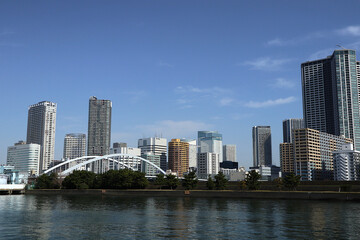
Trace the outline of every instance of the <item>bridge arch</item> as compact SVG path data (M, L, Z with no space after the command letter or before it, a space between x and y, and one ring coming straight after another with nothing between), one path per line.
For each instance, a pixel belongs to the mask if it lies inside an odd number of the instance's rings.
M116 157L125 157L137 159L141 161L149 164L154 167L161 172L161 173L166 174L166 172L156 165L148 160L138 156L134 156L129 154L124 154L118 153L120 154L112 154L101 156L86 156L69 160L68 160L63 163L57 165L45 171L44 173L48 173L69 163L76 161L82 160L86 160L69 168L62 172L61 171L61 175L66 175L77 169L81 167L97 161L105 159L116 162L124 166L134 170L134 169L129 166L128 166L120 161L113 159Z

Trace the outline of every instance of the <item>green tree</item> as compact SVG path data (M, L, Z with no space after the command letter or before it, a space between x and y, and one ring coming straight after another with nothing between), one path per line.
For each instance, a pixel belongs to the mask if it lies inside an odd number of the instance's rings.
M206 185L206 186L208 189L209 190L213 190L215 188L215 184L213 180L210 175L209 175Z
M261 175L257 172L255 170L251 170L247 175L245 180L247 188L250 190L258 190L260 188L260 184L259 180L261 179Z
M280 177L275 179L274 178L273 182L276 186L278 190L282 190L284 183L283 184L283 179Z
M198 179L196 177L196 172L192 171L194 172L191 172L184 176L184 179L182 181L182 185L185 189L186 190L191 190L195 188L196 188L198 181Z
M166 185L166 181L165 176L164 174L158 174L158 176L157 174L154 182L154 185L156 185L160 186L160 189L164 186Z
M40 176L36 179L35 188L36 189L59 189L60 187L59 179L56 173L51 173L50 175L44 174Z
M288 174L283 180L283 183L286 188L290 190L296 190L296 189L300 182L301 176L296 175L293 173Z
M166 187L172 189L172 190L177 188L178 184L179 184L179 180L178 179L175 175L169 174L167 175L166 176Z
M225 190L227 187L228 180L226 179L224 174L223 173L219 171L217 175L215 177L215 185L217 190Z
M134 171L133 174L133 180L131 188L134 189L142 189L146 188L149 184L149 183L146 177L145 178L145 173L137 171Z
M62 183L63 187L69 189L84 189L93 188L95 187L96 179L96 174L85 170L80 170L82 171L72 171L74 172L65 177L64 181Z

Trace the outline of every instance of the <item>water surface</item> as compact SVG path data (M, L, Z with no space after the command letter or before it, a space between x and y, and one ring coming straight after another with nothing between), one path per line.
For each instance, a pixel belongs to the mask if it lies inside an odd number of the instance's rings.
M195 198L127 198L115 196L99 196L85 195L81 196L49 195L0 195L0 239L162 239L167 238L190 239L360 239L360 203L335 201L277 200L227 199Z

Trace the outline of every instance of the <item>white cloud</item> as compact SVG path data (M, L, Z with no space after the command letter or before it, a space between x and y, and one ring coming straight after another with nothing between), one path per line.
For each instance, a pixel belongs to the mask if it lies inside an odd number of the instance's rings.
M225 98L220 99L219 105L222 106L227 106L234 102L235 101L234 99L225 97Z
M310 55L308 60L312 61L313 60L318 59L325 58L330 55L331 55L334 50L334 48L328 48L326 49L320 50Z
M284 39L276 38L268 41L266 44L270 46L286 46L297 45L301 43L319 38L323 38L327 36L328 35L327 33L322 31L321 33L320 31L318 32L311 33L307 35L294 38L285 40Z
M347 26L347 27L337 30L336 29L336 33L340 34L341 35L359 36L360 36L360 26Z
M137 90L139 91L125 91L121 93L129 96L128 97L127 99L132 103L137 103L145 96L146 96L147 93L146 92L142 90Z
M159 61L158 66L163 67L167 67L172 68L175 66L171 64L163 61Z
M251 66L251 69L254 70L266 70L270 71L274 70L278 70L282 69L283 65L284 65L292 60L293 59L273 59L269 57L261 57L263 58L259 58L253 61L247 61L242 64L242 65L246 65Z
M207 88L200 88L189 86L178 86L175 90L176 93L204 93L221 94L225 94L231 92L231 90L217 87Z
M154 124L142 125L135 127L140 130L144 134L148 136L157 135L163 135L164 137L175 138L184 138L195 135L197 131L206 129L210 129L213 127L211 124L207 124L203 122L197 121L190 121L192 120L185 121L181 121L166 120L162 121L156 122Z
M274 106L278 105L287 104L295 101L296 99L295 97L291 96L292 97L285 98L281 98L273 100L269 100L261 102L254 101L250 101L246 103L245 104L246 107L253 108L261 108Z
M274 82L273 87L280 88L293 88L295 85L296 84L292 81L282 78L278 78L275 80L275 84Z

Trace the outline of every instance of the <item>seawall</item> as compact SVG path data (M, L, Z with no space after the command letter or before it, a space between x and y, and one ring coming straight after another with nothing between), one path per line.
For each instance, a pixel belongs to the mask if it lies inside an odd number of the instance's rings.
M288 199L311 200L332 200L355 201L360 201L360 193L354 192L313 192L291 191L243 191L221 190L223 191L215 190L193 190L189 191L179 190L151 190L147 189L141 190L126 190L104 189L90 189L86 190L68 189L50 189L48 190L26 190L25 194L37 195L46 194L76 195L105 195L112 196L135 197L185 197L218 198L233 198L256 199Z

